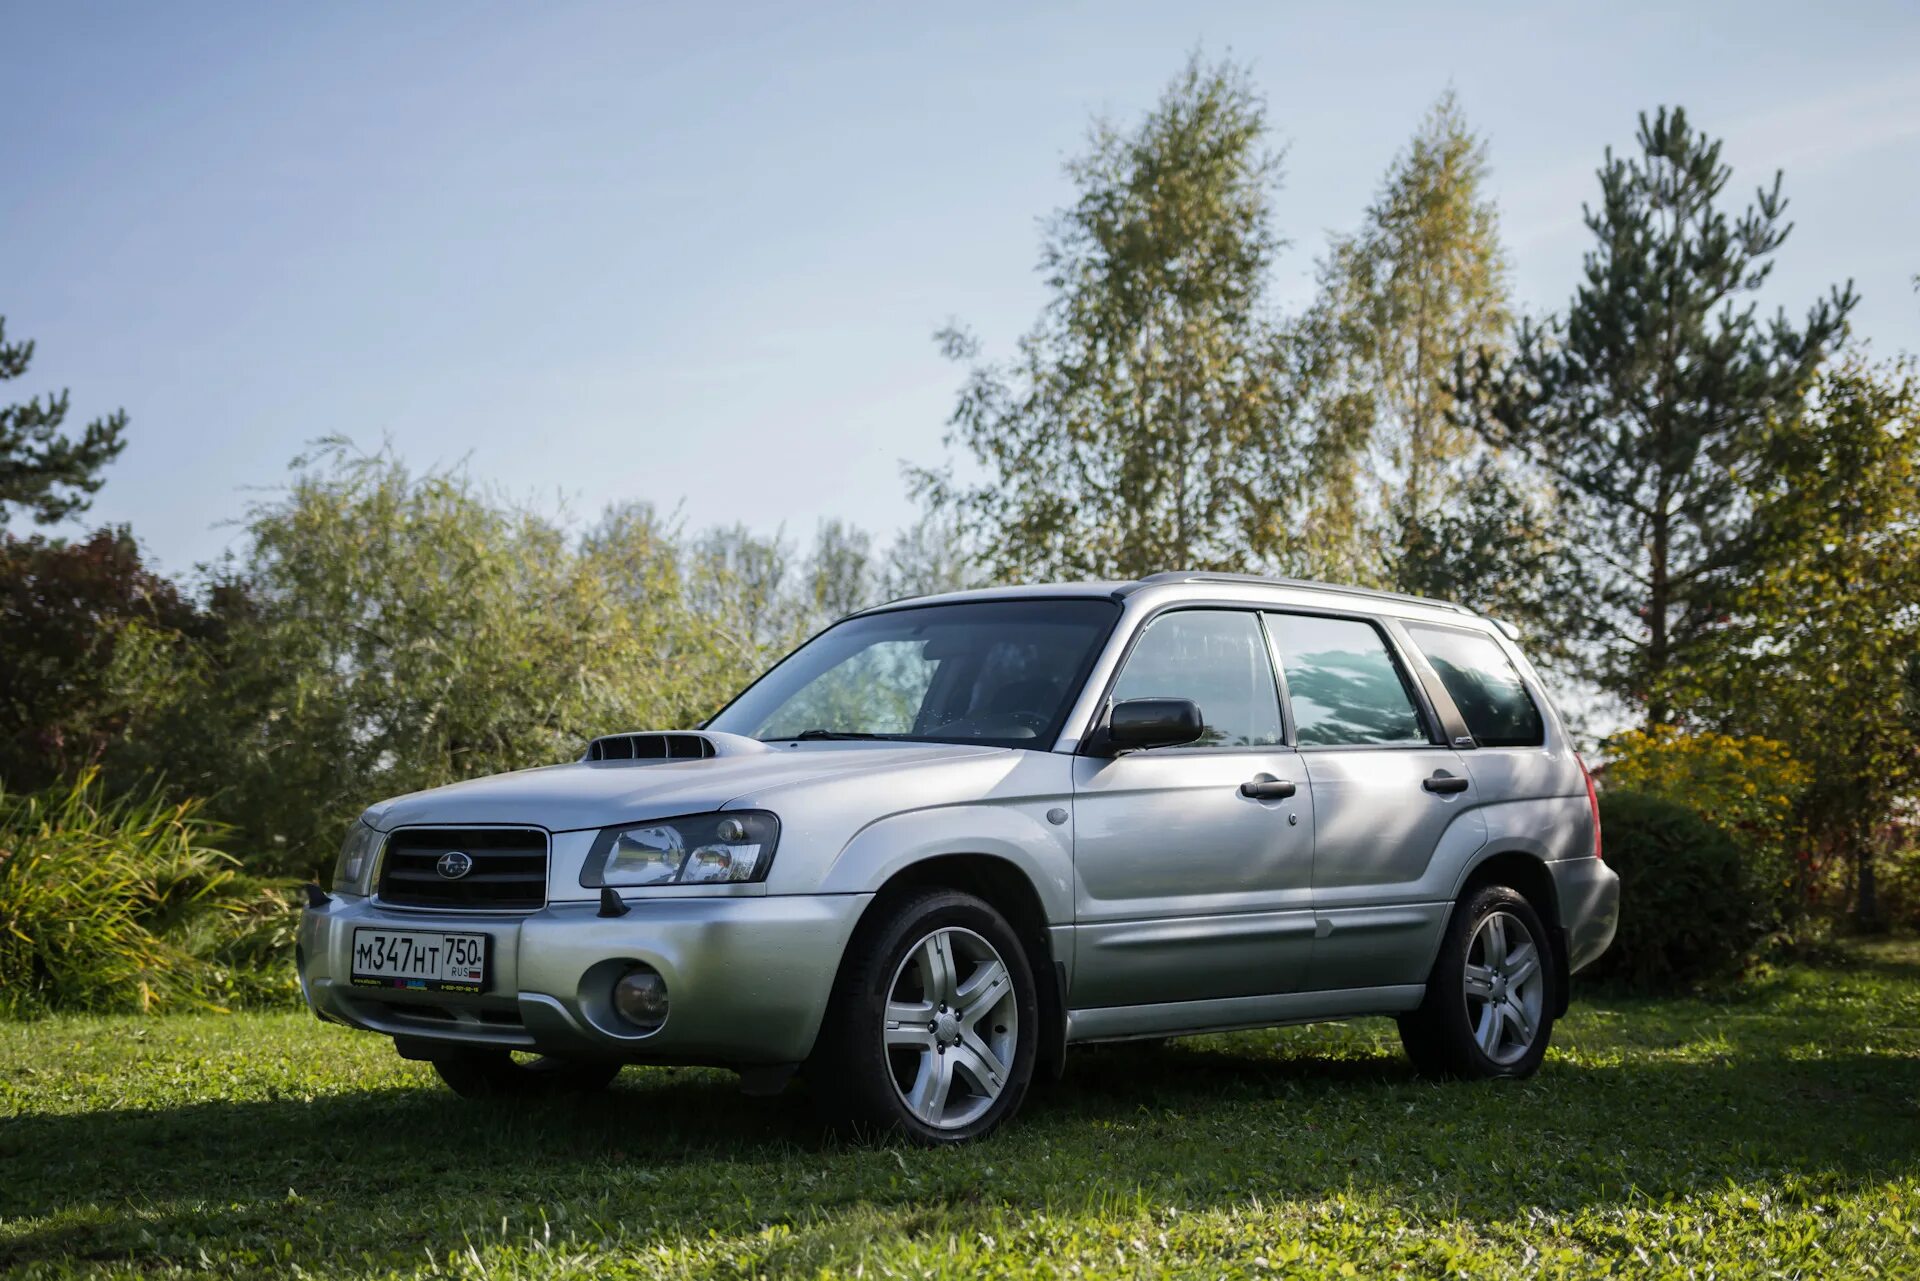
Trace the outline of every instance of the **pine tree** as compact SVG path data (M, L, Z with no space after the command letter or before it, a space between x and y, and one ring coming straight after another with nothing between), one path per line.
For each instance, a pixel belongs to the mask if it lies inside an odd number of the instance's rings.
M0 406L0 529L6 525L10 507L29 511L40 524L52 523L85 509L102 482L98 472L124 449L122 434L128 418L122 410L89 423L77 440L60 434L69 407L69 394L64 390L57 395L35 397L20 404ZM0 383L24 376L35 350L32 340L10 344L5 339L5 318L0 316Z
M1717 627L1755 535L1743 489L1768 421L1798 415L1820 364L1842 339L1854 296L1850 286L1813 305L1797 329L1783 313L1762 322L1753 301L1789 231L1779 173L1736 218L1718 204L1731 175L1718 142L1693 129L1678 108L1640 117L1639 157L1605 156L1599 207L1585 209L1585 221L1598 243L1585 259L1585 277L1564 318L1519 325L1511 360L1483 352L1460 369L1466 420L1496 447L1513 450L1553 479L1570 543L1580 551L1585 581L1569 584L1602 687L1643 708L1649 725L1671 720L1670 684Z

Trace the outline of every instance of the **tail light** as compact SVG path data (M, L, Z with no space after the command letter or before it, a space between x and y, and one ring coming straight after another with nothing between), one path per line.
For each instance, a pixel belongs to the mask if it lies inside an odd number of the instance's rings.
M1592 773L1576 753L1576 759L1582 771L1590 807L1593 838L1593 856L1598 859L1603 858L1602 834L1600 813L1595 782Z

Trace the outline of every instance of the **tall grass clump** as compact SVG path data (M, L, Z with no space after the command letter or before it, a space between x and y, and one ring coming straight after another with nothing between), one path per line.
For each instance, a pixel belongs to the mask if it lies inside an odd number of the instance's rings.
M216 846L225 829L205 818L197 800L173 801L153 792L109 799L90 770L71 782L36 793L0 796L0 1015L23 1017L55 1010L154 1012L179 1007L214 1007L284 997L290 989L291 907L283 889L240 877L236 861Z

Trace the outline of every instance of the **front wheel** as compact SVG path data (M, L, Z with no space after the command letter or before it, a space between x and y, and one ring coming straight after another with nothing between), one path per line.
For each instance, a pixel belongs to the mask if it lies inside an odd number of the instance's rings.
M996 1128L1016 1112L1031 1080L1040 1031L1035 986L1024 949L1007 921L985 901L957 891L935 888L883 907L851 943L808 1075L826 1121L848 1133L897 1132L919 1143L944 1144L979 1137Z
M524 1098L557 1093L587 1093L605 1088L619 1072L621 1064L615 1061L577 1060L545 1056L517 1056L505 1050L471 1050L454 1052L431 1060L442 1082L456 1093L467 1098Z
M1524 1078L1537 1071L1548 1046L1554 1021L1554 975L1546 930L1529 901L1507 886L1489 885L1477 890L1459 904L1450 922L1421 1007L1398 1019L1402 1042L1417 1069L1430 1076L1481 1078Z

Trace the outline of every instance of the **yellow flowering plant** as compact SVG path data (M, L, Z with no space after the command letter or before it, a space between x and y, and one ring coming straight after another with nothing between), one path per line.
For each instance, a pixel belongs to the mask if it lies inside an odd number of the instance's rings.
M1811 771L1781 742L1763 737L1741 737L1658 724L1652 728L1627 730L1606 740L1606 762L1601 774L1605 787L1657 796L1682 805L1734 838L1746 851L1783 911L1794 914L1816 887L1822 868L1795 836L1797 805L1812 779Z

